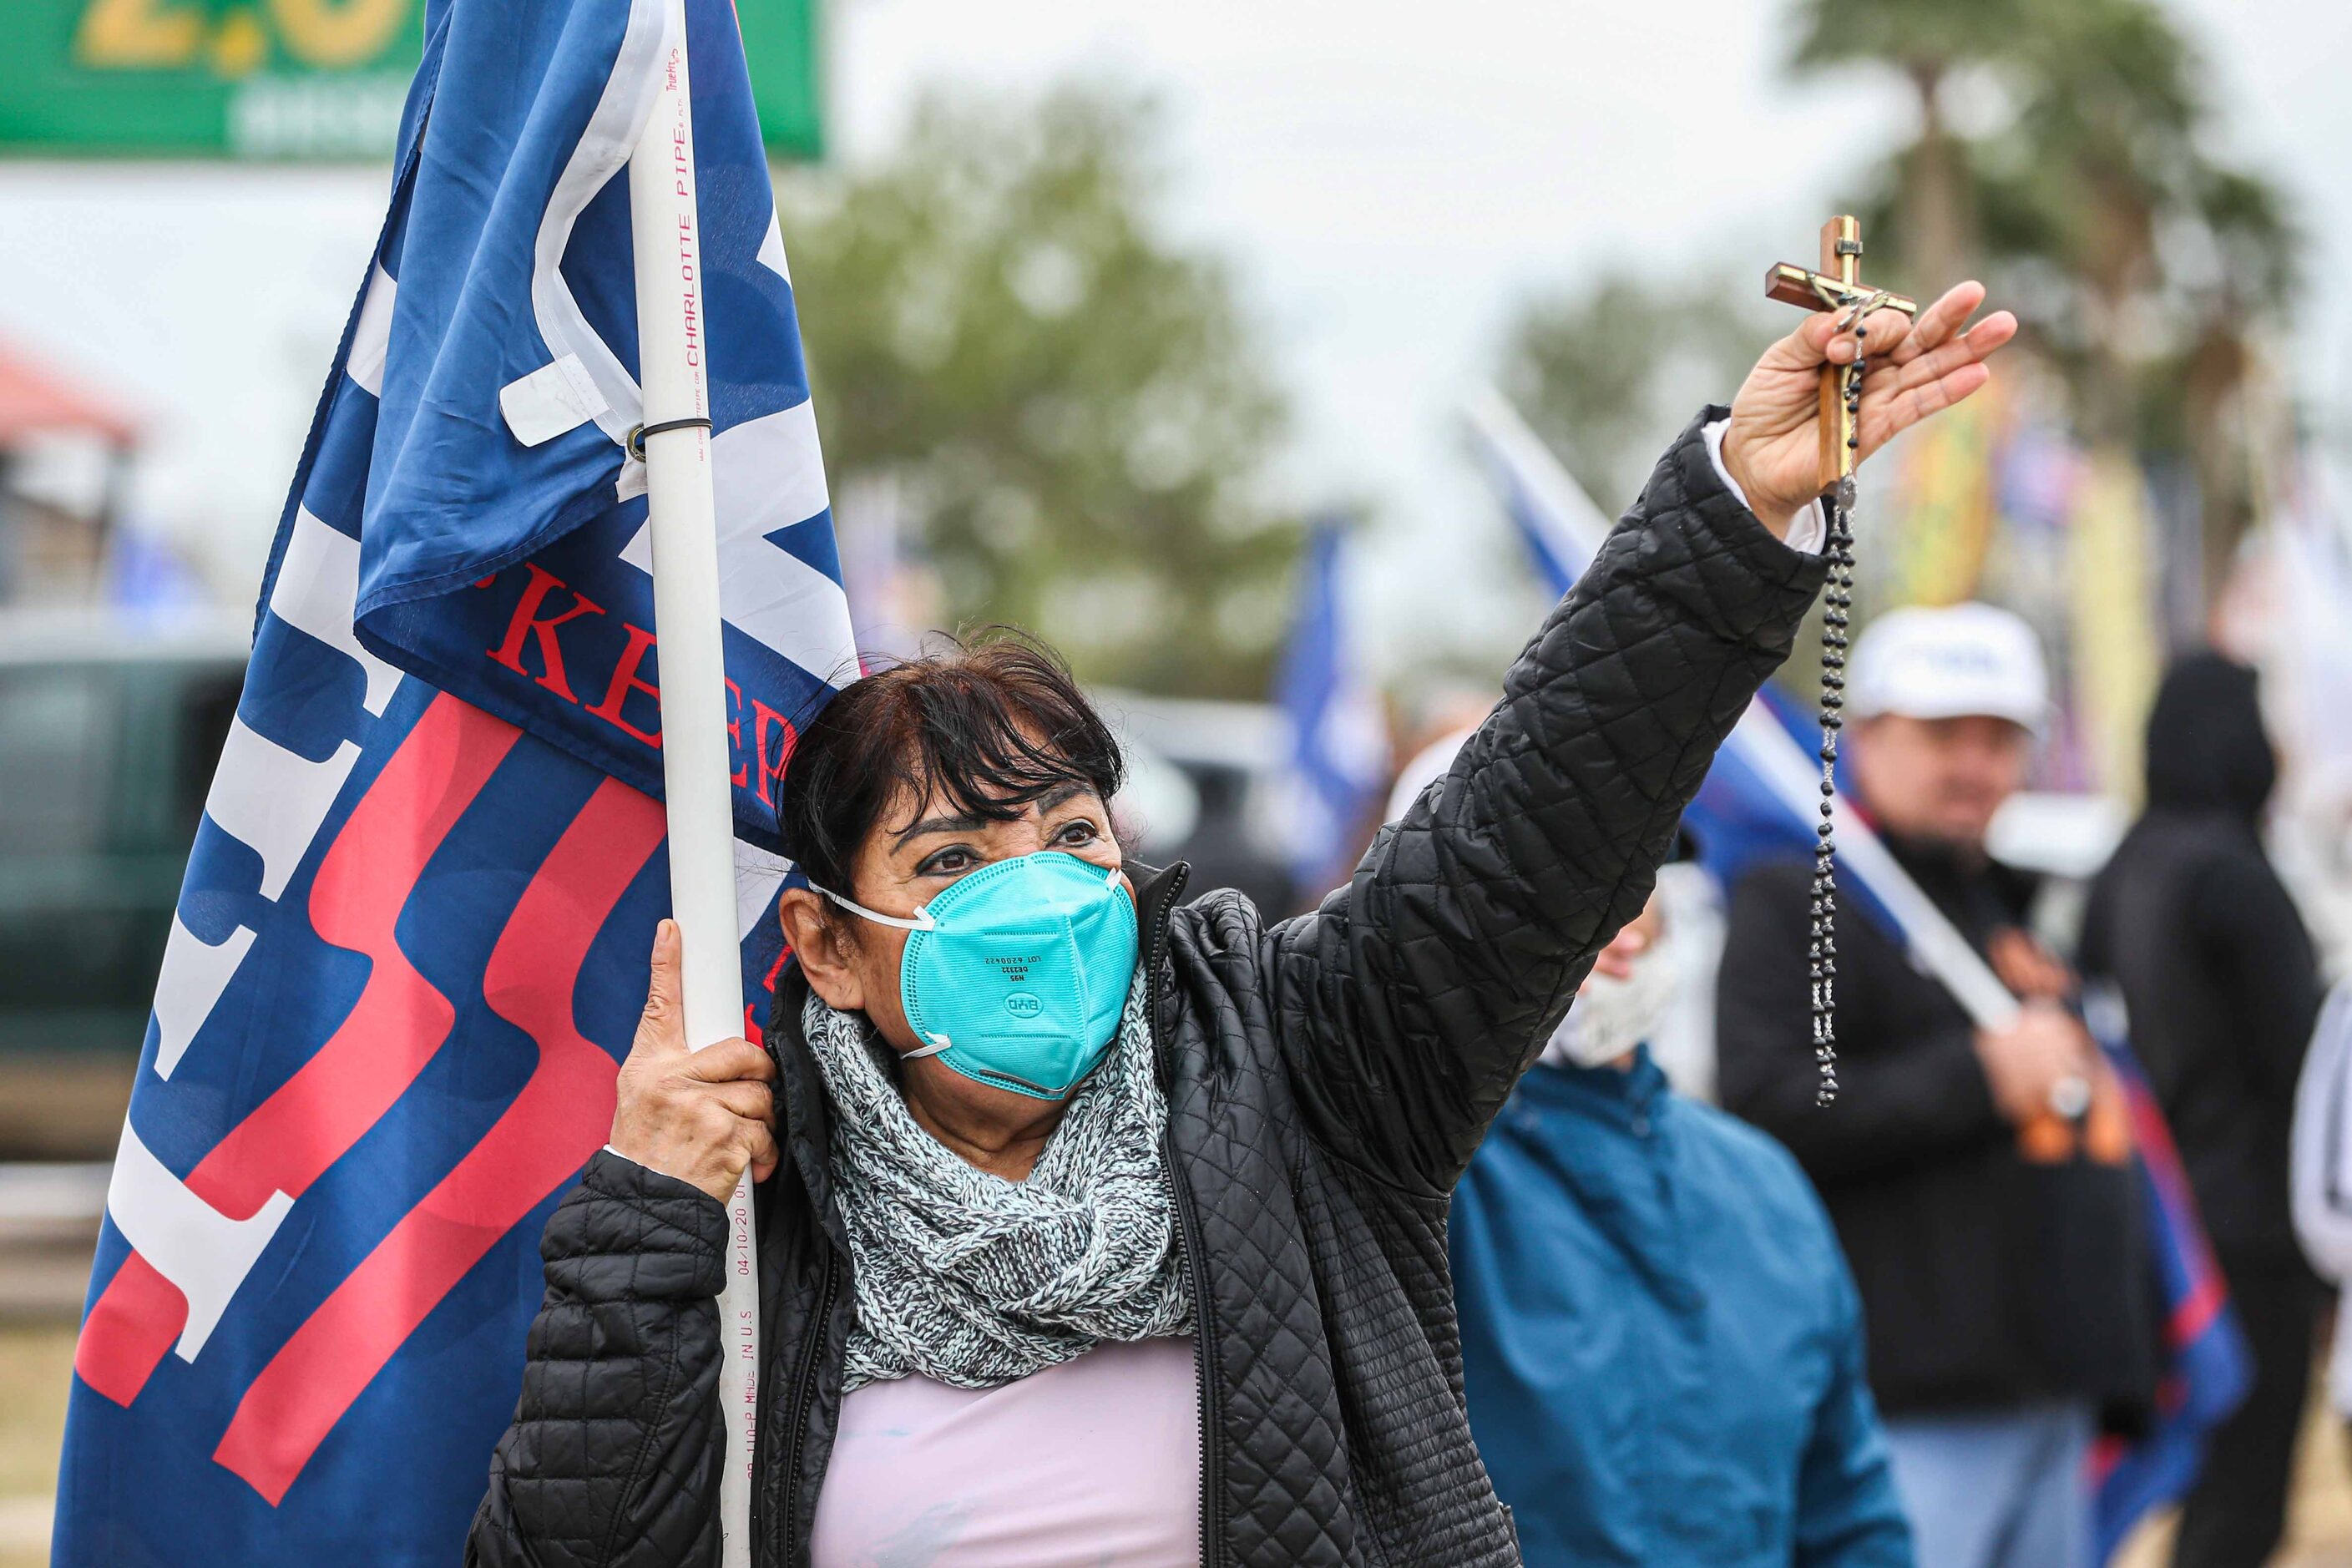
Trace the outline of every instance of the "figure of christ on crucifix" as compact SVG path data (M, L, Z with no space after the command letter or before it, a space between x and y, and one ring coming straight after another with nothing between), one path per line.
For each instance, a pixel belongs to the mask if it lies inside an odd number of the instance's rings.
M1998 311L1961 331L1986 296L1981 283L1959 283L1923 310L1912 299L1870 287L1860 279L1861 237L1857 220L1841 216L1823 225L1819 270L1781 263L1766 275L1767 297L1803 307L1815 314L1766 351L1734 399L1722 448L1726 469L1766 526L1785 536L1788 520L1814 499L1832 494L1841 479L1900 431L1975 393L1990 376L1982 362L2015 335L2017 322L2009 311ZM1859 361L1866 366L1857 386L1848 387L1846 371Z
M1917 303L1905 296L1864 286L1858 277L1863 247L1858 220L1850 215L1830 218L1821 231L1819 271L1786 263L1778 264L1766 275L1767 298L1809 310L1845 315L1852 323L1879 309L1895 310L1909 320L1917 317ZM1820 375L1819 409L1822 493L1827 494L1853 471L1859 441L1846 374L1839 368L1825 363Z

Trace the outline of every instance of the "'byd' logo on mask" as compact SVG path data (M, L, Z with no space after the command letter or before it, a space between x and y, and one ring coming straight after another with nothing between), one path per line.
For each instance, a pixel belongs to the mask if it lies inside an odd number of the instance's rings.
M1031 993L1018 992L1006 996L1004 1005L1008 1012L1015 1017L1026 1019L1037 1016L1043 1011L1043 1003L1040 997Z

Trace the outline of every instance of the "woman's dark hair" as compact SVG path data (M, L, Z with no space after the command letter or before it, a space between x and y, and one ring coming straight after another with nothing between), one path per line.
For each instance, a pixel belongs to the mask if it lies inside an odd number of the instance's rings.
M1124 780L1124 761L1118 742L1057 655L1024 634L994 627L966 642L863 676L838 691L798 736L780 789L777 823L783 847L814 883L853 898L850 870L859 849L895 799L936 800L984 820L1011 821L1030 803L1062 785L1083 783L1108 802Z

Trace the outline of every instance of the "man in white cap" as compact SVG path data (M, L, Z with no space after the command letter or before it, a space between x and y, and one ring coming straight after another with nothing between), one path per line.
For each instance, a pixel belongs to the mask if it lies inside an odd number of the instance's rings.
M1847 708L1853 792L1898 861L2029 1005L2012 1026L1983 1031L1863 908L1842 900L1836 930L1841 1097L1828 1110L1813 1105L1806 978L1810 865L1759 866L1732 893L1718 990L1718 1076L1725 1105L1783 1140L1823 1196L1853 1268L1868 1328L1870 1381L1887 1422L1896 1481L1916 1528L1921 1568L2070 1568L2087 1562L2091 1540L2084 1460L2096 1428L2147 1397L2153 1356L2143 1254L2123 1119L2093 1043L2060 1004L2073 978L2023 931L2032 884L1986 853L1993 815L2021 785L2048 702L2048 677L2032 631L2009 612L1975 605L1895 611L1871 625L1853 650Z

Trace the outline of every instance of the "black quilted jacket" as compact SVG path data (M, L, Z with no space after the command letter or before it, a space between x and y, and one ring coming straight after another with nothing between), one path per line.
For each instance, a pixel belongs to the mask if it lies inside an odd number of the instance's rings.
M1694 424L1661 463L1636 508L1509 672L1504 700L1453 766L1314 913L1271 926L1232 891L1181 904L1181 867L1139 883L1184 1258L1199 1300L1204 1562L1221 1568L1469 1568L1519 1560L1467 1426L1444 1236L1449 1194L1480 1138L1605 942L1642 907L1680 816L1717 745L1788 647L1823 569L1774 540L1719 482ZM543 1243L547 1281L515 1422L498 1447L467 1561L486 1567L716 1564L721 1443L716 1402L723 1207L688 1185L601 1153L550 1222ZM807 1564L814 1509L835 1433L852 1291L827 1171L828 1109L798 1025L802 987L783 984L770 1025L789 1159L759 1194L763 1364L751 1540L760 1568Z

